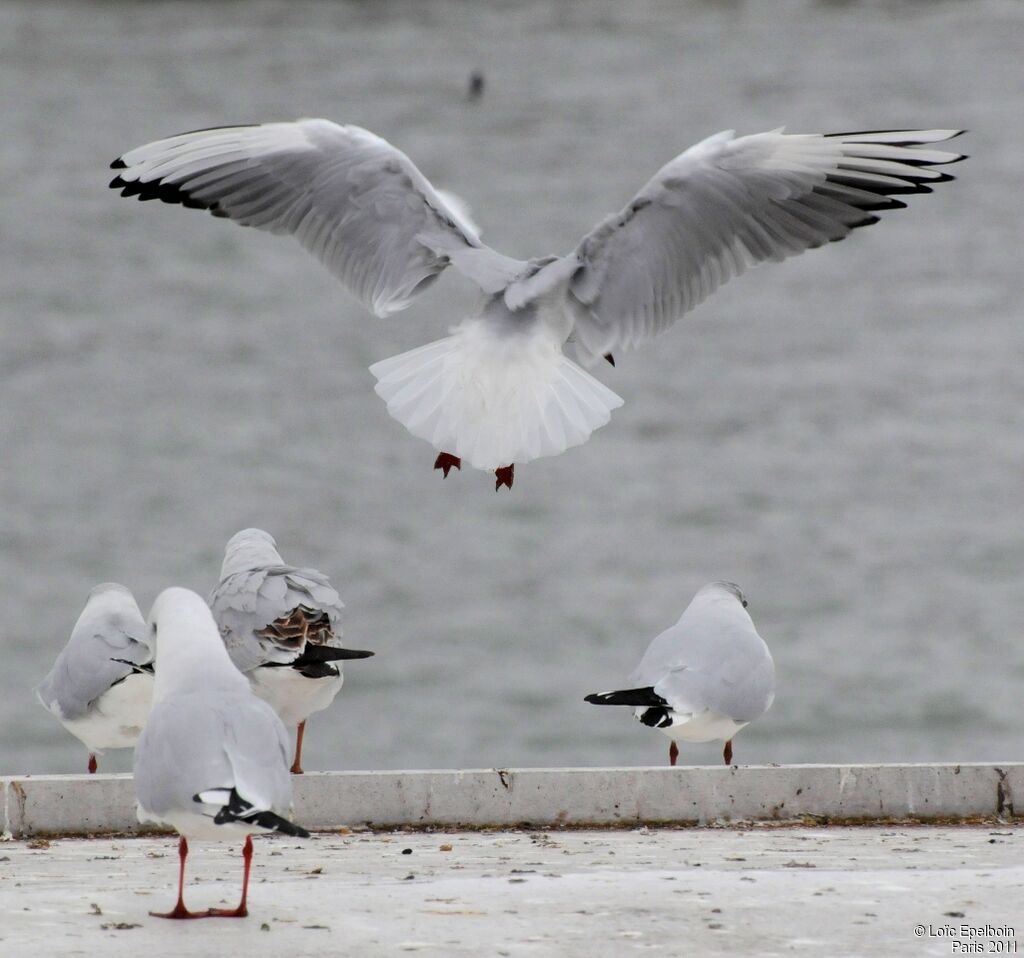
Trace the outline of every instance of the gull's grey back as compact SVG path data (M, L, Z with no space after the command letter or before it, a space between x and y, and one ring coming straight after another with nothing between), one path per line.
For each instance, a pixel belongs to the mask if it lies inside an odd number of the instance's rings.
M243 798L256 806L287 815L291 805L291 780L288 770L288 743L284 726L270 707L245 689L219 690L215 699L200 687L157 702L136 748L134 771L136 794L142 808L158 817L176 811L200 811L192 796L207 789L234 787Z
M86 714L94 701L118 681L134 671L129 665L113 660L118 658L141 666L152 658L146 624L130 591L124 586L114 583L103 583L93 589L67 644L58 657L50 672L37 688L37 693L44 706L66 719L77 719Z
M757 632L743 605L742 594L733 583L713 583L698 592L677 623L656 637L646 651L631 680L635 686L652 686L676 708L684 711L708 709L742 722L749 722L764 713L774 699L775 679L774 663L768 648Z

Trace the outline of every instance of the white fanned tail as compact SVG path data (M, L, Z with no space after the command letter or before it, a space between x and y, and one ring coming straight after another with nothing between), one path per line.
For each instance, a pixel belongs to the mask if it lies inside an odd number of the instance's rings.
M389 414L416 436L430 442L437 450L457 456L478 469L489 470L556 454L585 441L595 429L609 422L611 411L624 403L620 397L562 354L561 343L539 325L527 330L511 332L477 320L466 320L448 337L372 365L369 371L379 380L374 390L386 401Z

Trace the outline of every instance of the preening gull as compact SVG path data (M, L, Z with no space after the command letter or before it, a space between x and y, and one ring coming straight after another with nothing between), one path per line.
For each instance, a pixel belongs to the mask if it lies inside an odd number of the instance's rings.
M327 708L341 689L344 679L341 661L372 656L373 652L341 647L341 598L324 574L312 568L299 568L285 563L271 534L251 527L236 534L228 541L219 584L210 596L210 606L232 661L248 678L255 693L272 706L286 726L298 725L292 773L302 773L301 752L306 719L314 712Z
M151 708L153 684L152 654L145 621L131 592L125 586L115 583L103 583L94 587L68 641L50 672L36 690L39 700L89 750L88 771L93 774L97 768L96 755L106 748L128 748L134 746L145 724Z
M172 911L153 915L166 918L245 917L252 850L251 833L276 832L307 838L309 832L289 820L293 795L287 763L288 745L286 729L271 707L253 694L245 677L232 665L208 607L200 596L186 589L168 588L158 597L150 613L150 628L157 655L152 714L135 751L134 777L139 819L173 827L180 833L178 901ZM183 902L184 873L189 839L224 841L245 834L243 886L238 908L190 912Z
M199 208L247 226L294 236L326 265L348 290L379 317L403 309L451 263L484 293L479 314L464 320L445 338L375 364L370 369L391 416L439 451L434 465L446 474L464 461L496 474L496 489L513 482L514 466L579 445L608 420L622 399L562 354L568 340L586 365L626 350L663 331L731 278L762 261L778 261L847 236L853 229L878 222L877 212L906 206L896 195L923 193L953 177L932 167L962 160L963 155L933 148L963 131L940 129L792 135L778 130L738 137L730 130L711 136L672 159L621 210L598 223L569 254L518 261L483 245L475 226L434 188L406 155L372 132L319 119L304 120L218 128L171 136L131 150L111 163L119 172L109 185L125 195Z
M669 752L671 765L676 765L679 741L694 742L725 741L723 756L726 766L732 763L732 739L742 728L762 715L771 706L775 692L775 670L771 655L746 610L747 602L738 586L729 582L713 582L699 590L676 624L654 639L630 679L630 689L587 695L585 701L599 705L624 705L634 707L634 716L645 725L660 729L672 739Z

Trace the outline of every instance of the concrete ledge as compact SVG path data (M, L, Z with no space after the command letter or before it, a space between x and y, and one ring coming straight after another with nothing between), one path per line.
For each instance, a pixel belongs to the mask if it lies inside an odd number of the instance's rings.
M537 826L635 825L665 823L704 825L734 822L779 822L812 820L837 824L886 820L951 821L987 818L1015 819L1014 794L1024 804L1024 763L1001 764L688 767L404 771L311 773L295 777L295 820L311 829L326 830L344 825L509 827L526 823ZM94 775L1 777L4 834L16 837L47 834L96 834L147 831L136 822L131 775Z

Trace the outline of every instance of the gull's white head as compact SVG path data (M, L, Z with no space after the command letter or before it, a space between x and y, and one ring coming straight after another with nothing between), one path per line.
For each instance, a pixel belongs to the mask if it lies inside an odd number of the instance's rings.
M151 609L148 622L149 639L156 652L155 667L154 701L161 699L171 691L182 688L233 685L248 687L248 682L231 662L208 605L197 593L183 588L173 587L164 590L156 599Z
M239 572L260 568L270 565L283 564L283 559L277 550L274 538L266 531L256 528L248 528L238 532L228 541L221 571L221 579Z
M739 586L732 582L721 580L707 584L698 591L694 598L704 598L710 600L723 600L736 599L745 609L749 603Z

